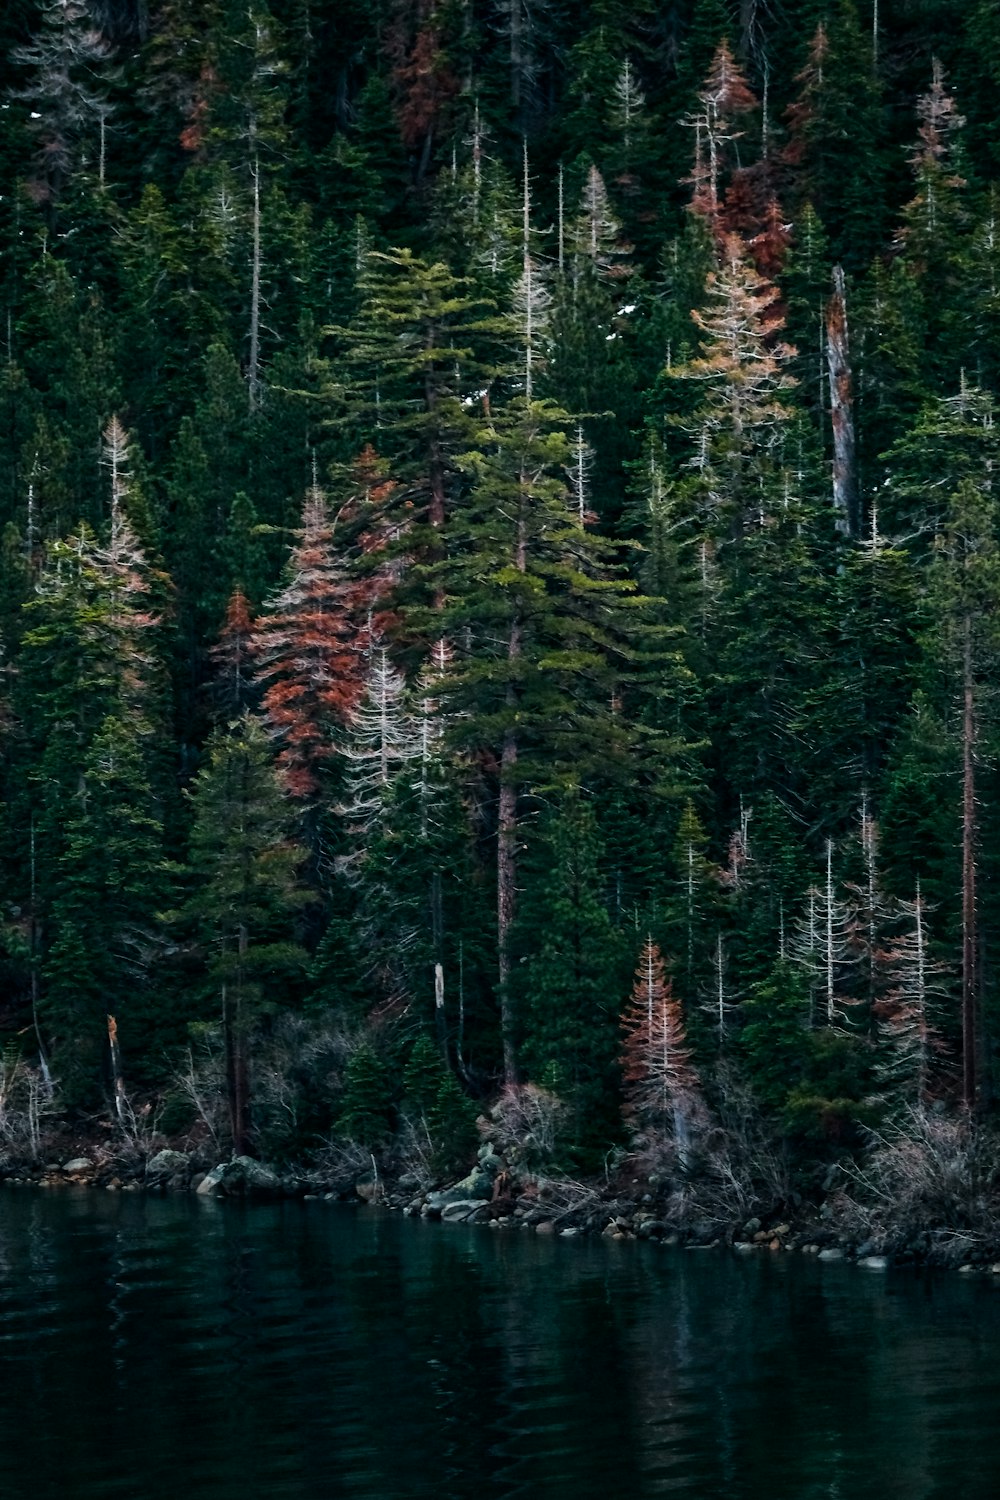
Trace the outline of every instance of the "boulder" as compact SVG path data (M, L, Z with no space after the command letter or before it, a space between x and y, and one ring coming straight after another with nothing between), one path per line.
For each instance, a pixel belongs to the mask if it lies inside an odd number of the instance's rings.
M881 1255L873 1255L858 1257L857 1265L875 1271L883 1271L887 1269L889 1264L888 1257Z
M62 1170L66 1175L77 1175L90 1172L94 1170L94 1164L89 1158L77 1157L68 1161L63 1165Z
M493 1180L491 1174L480 1167L476 1167L466 1177L449 1189L445 1190L442 1196L444 1202L474 1199L489 1199L492 1195Z
M196 1188L196 1195L211 1196L216 1194L221 1186L225 1176L227 1164L223 1163L217 1165L204 1175Z
M452 1200L441 1207L441 1222L462 1222L467 1220L479 1210L488 1206L488 1200L483 1199Z
M819 1251L819 1260L828 1262L835 1261L839 1261L844 1259L844 1251L836 1247L829 1247Z
M278 1175L265 1164L247 1156L238 1156L225 1166L222 1180L227 1194L276 1195L282 1193L283 1185Z
M146 1164L146 1177L154 1179L163 1179L188 1170L190 1163L189 1157L185 1153L165 1148L149 1159Z

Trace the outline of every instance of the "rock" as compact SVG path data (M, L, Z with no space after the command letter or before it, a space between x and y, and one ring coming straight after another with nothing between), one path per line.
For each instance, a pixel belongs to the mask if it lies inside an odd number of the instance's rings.
M556 1227L553 1221L549 1220L538 1223L535 1227L536 1234L543 1235L554 1235L556 1232Z
M563 1229L560 1233L561 1237L573 1237L579 1235L581 1231L578 1227L572 1226Z
M866 1268L875 1271L883 1271L887 1269L889 1265L888 1257L881 1255L873 1255L860 1256L857 1261L858 1266Z
M456 1201L482 1198L489 1199L492 1194L493 1180L491 1174L477 1166L467 1177L456 1184L444 1193L445 1201Z
M190 1158L184 1153L169 1149L163 1149L146 1162L146 1178L163 1178L172 1176L177 1173L187 1171L190 1164Z
M761 1231L761 1220L755 1217L748 1220L744 1225L742 1231L743 1240L752 1240L755 1235Z
M469 1219L472 1214L484 1207L488 1207L488 1199L467 1199L448 1202L442 1206L440 1215L442 1222L463 1222Z
M844 1259L844 1251L836 1247L829 1247L819 1251L819 1259L822 1261L839 1261Z
M777 1236L768 1242L768 1248L772 1251L779 1251L781 1248L781 1241Z
M197 1195L206 1196L215 1195L221 1186L225 1175L227 1163L219 1163L202 1177L195 1190Z
M732 1247L734 1251L741 1253L747 1253L752 1252L757 1248L753 1242L745 1241L735 1241Z
M483 1172L495 1175L505 1169L505 1163L502 1157L496 1153L491 1145L487 1144L479 1149L477 1156L478 1162Z
M640 1239L660 1238L666 1231L666 1227L663 1221L653 1218L643 1218L637 1224L637 1234Z
M77 1157L66 1162L60 1170L67 1175L76 1175L89 1172L94 1169L94 1164L89 1158Z
M247 1156L238 1156L224 1166L222 1181L227 1194L274 1195L282 1191L282 1183L277 1174L263 1163Z
M358 1180L354 1185L354 1191L356 1195L362 1202L371 1203L375 1200L379 1192L379 1185L373 1177L366 1177Z
M783 1237L789 1235L791 1226L787 1223L780 1223L771 1231L774 1236Z

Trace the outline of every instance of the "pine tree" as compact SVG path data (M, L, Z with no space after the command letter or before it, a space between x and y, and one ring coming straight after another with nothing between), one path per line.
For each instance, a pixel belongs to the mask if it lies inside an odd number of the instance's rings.
M527 949L525 961L519 968L518 989L524 998L524 1049L533 1079L552 1089L570 1105L575 1146L597 1146L614 1129L607 1108L614 1086L616 1004L614 998L621 971L621 946L602 899L600 864L602 853L593 807L579 795L569 795L551 821L548 832L544 871L520 917L520 941Z
M659 948L648 938L640 957L630 1003L621 1020L624 1033L623 1063L626 1119L637 1128L670 1134L678 1149L682 1163L687 1157L691 1132L704 1112L700 1082L692 1060L680 1006L674 995Z
M798 76L799 94L788 112L789 138L784 157L794 173L800 201L811 203L829 236L834 261L850 272L866 270L880 243L884 227L886 159L881 88L874 67L870 41L862 32L853 0L835 0L827 22L820 24L811 40L806 65Z
M616 703L626 684L630 629L633 589L615 568L611 547L581 526L563 476L570 456L562 413L548 405L517 400L495 421L488 450L469 457L474 483L467 503L455 514L448 532L449 558L435 574L447 601L441 620L449 639L462 644L453 679L442 684L448 700L463 714L454 734L488 768L496 801L498 937L505 1070L511 1082L516 1078L516 1026L510 985L510 932L516 913L517 867L527 789L531 787L560 787L598 770L611 777L636 740Z
M769 458L785 432L791 414L782 397L796 383L785 367L795 351L774 339L783 324L775 290L746 260L739 240L732 235L725 241L720 269L709 271L705 285L709 301L704 312L696 308L691 314L702 335L702 352L670 370L671 379L695 382L705 390L700 403L682 422L697 446L692 463L710 525L726 522L737 531L747 527L748 509L756 503Z
M102 185L105 177L105 126L111 110L105 87L111 76L111 49L99 31L87 0L47 0L42 10L40 27L32 43L14 50L14 62L30 71L30 78L14 94L29 107L29 127L37 142L35 171L31 185L33 194L41 204L55 206L86 157Z
M315 489L307 495L289 558L287 583L269 600L252 642L257 663L256 678L262 690L262 712L278 747L278 763L294 796L312 801L320 790L323 770L336 755L345 718L360 696L365 638L355 615L360 594L335 554L333 522L323 493Z
M193 889L184 913L199 935L205 953L208 980L219 1000L226 1061L227 1098L234 1155L246 1154L253 1144L250 1055L254 1031L260 1017L286 997L288 982L304 969L305 954L296 941L294 915L307 898L297 877L306 852L292 840L293 811L272 762L266 731L252 715L245 713L232 724L214 731L190 793L193 813L190 860Z

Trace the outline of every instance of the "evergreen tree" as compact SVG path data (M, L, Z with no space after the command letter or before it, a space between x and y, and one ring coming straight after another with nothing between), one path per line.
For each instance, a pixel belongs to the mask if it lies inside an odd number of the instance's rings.
M304 965L305 953L297 943L295 916L306 898L297 876L306 855L292 838L293 813L272 762L265 730L253 716L248 713L214 732L191 791L193 817L190 860L191 893L184 911L206 951L208 976L219 1002L225 1051L227 1098L234 1154L244 1154L252 1148L251 1053L254 1032L262 1016L275 1009Z

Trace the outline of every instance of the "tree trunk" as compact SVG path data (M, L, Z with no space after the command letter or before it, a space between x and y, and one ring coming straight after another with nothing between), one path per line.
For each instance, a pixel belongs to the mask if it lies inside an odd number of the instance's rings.
M501 746L498 822L497 886L498 960L505 1084L512 1085L518 1083L518 1072L514 1004L510 981L510 936L516 912L518 833L518 790L516 782L518 747L515 723L518 698L516 686L512 680L508 682L505 698L508 720ZM527 564L525 518L529 480L523 469L520 476L520 499L514 562L517 572L525 573ZM508 660L512 663L520 658L522 651L522 626L519 607L515 606L508 644Z
M231 998L228 985L224 982L222 986L222 1011L228 1109L234 1155L250 1155L251 1135L249 1103L249 1071L246 1044L246 1031L242 1000L244 976L244 965L248 942L246 928L241 926L239 930L238 945L239 958L234 988L235 1000Z
M249 344L248 383L249 404L251 412L255 412L259 404L260 386L259 372L260 358L260 317L262 260L261 255L261 218L259 160L255 156L251 171L253 190L252 247L252 276Z
M856 452L851 365L850 367L844 271L838 265L833 271L833 292L826 306L826 333L833 440L833 497L836 529L846 537L857 536L859 529L859 510L856 469Z
M963 760L962 859L962 1030L963 1052L963 1102L970 1113L975 1112L978 1103L977 1092L977 970L976 851L977 835L975 773L976 724L972 655L972 617L967 615L964 624L963 665L963 717L962 738Z
M127 1129L128 1108L125 1093L121 1062L121 1057L117 1034L117 1025L115 1017L109 1014L107 1020L109 1051L115 1112L119 1126L123 1131Z
M504 735L501 757L498 825L497 894L498 959L503 1050L505 1082L510 1085L518 1082L514 1005L510 982L510 936L516 910L516 871L518 828L517 811L517 789L514 781L517 759L517 741L515 729L508 727ZM508 704L513 705L513 690L508 688Z

